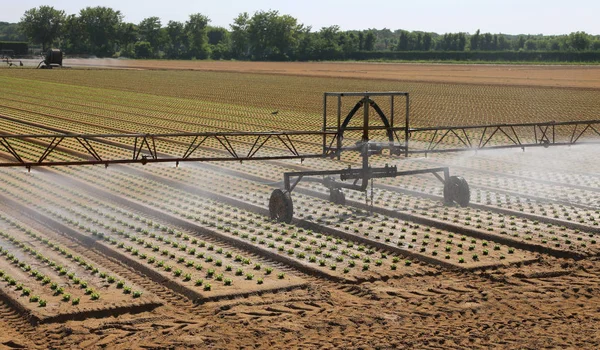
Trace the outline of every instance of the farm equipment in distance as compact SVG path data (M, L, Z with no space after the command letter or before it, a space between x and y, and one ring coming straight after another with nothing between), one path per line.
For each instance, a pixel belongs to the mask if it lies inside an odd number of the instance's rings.
M22 61L19 61L18 65L14 60L15 55L14 54L14 50L4 49L0 51L0 59L10 67L14 67L21 66L22 68L23 64Z
M39 63L37 68L46 69L51 69L54 67L62 67L63 59L63 54L61 50L57 49L49 49L46 53L43 60Z
M73 134L68 131L0 115L0 120L46 130L52 134L22 135L0 135L0 149L7 153L0 161L0 167L27 167L74 165L95 165L173 162L243 161L258 160L265 161L320 158L340 159L343 152L358 152L360 156L360 167L334 170L284 172L283 187L272 191L268 204L270 216L273 220L290 223L293 218L292 192L302 179L320 183L328 189L330 202L345 204L344 190L366 191L370 180L374 179L423 174L433 174L443 185L444 203L466 206L470 203L470 188L465 178L450 175L449 167L401 170L396 166L370 167L369 160L373 155L396 158L418 154L440 153L512 148L541 147L572 145L582 143L600 143L600 120L456 126L440 126L417 128L410 128L410 101L408 92L325 92L323 103L323 122L321 131L211 132L154 134ZM60 158L52 158L60 143L67 139L76 141L70 145L81 145L82 149L77 151L82 159L65 161ZM29 143L43 150L37 161L30 161L13 143ZM319 153L314 150L303 153L300 147L308 143L305 138L310 138L310 145L320 138L322 148ZM108 159L113 154L105 150L112 148L121 151L125 149L132 152L132 157ZM52 63L63 55L49 53L47 59ZM186 151L182 154L173 154L173 144ZM209 151L208 155L196 156L198 148ZM396 126L399 115L401 122Z

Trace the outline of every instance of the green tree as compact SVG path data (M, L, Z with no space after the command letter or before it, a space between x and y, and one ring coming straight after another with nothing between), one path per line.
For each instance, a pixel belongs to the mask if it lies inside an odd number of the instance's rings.
M340 45L345 57L347 57L358 50L358 36L353 32L345 32L340 35L339 40L339 45Z
M312 27L306 27L301 31L300 35L297 52L297 59L303 61L309 60L311 59L315 59L316 55L316 50L317 34L311 32Z
M364 34L361 30L361 32L359 32L358 37L359 47L359 51L363 51L364 49Z
M580 31L576 32L574 32L569 34L567 41L568 47L575 50L579 50L579 51L588 49L589 46L591 41L589 36L587 33Z
M211 45L216 45L220 43L226 43L228 42L230 38L230 34L225 28L221 27L215 27L209 26L207 32L208 39L208 43Z
M187 55L188 39L185 32L185 26L183 23L175 21L169 21L166 29L167 41L167 56L170 58L175 58L186 57Z
M429 33L425 33L423 37L423 41L422 48L420 48L424 51L428 51L432 49L433 45L433 39L431 34Z
M78 54L85 53L87 50L86 40L83 25L78 16L73 14L68 16L65 21L65 24L63 29L64 41L64 48L65 52L72 54Z
M210 57L210 48L208 44L207 27L210 20L208 17L199 13L189 15L189 19L185 25L185 31L189 41L189 55L199 59L206 59Z
M17 23L0 22L0 41L26 41L27 37L21 32Z
M409 50L409 32L401 29L400 33L397 48L398 51L405 51Z
M79 18L83 27L85 40L88 46L88 53L103 57L110 56L114 54L118 47L119 41L119 29L122 23L123 16L120 11L116 11L110 8L97 6L99 7L87 7L81 10Z
M497 36L497 42L498 40L497 46L498 50L504 51L505 50L509 50L510 48L510 43L506 38L504 35L501 34Z
M120 51L119 55L123 57L136 57L135 48L135 43L137 42L139 34L138 33L138 28L135 24L131 23L122 23L119 27L119 35Z
M533 51L537 49L537 41L533 39L529 38L531 39L527 39L525 43L524 48L529 51Z
M152 49L153 56L157 56L157 54L160 48L161 40L161 23L159 17L149 17L144 19L140 22L138 26L140 38L141 41L146 41L151 45Z
M230 58L231 54L230 45L230 34L225 28L219 27L209 27L207 32L209 45L210 45L211 55L212 59L225 59Z
M336 25L328 27L325 27L320 30L314 44L315 59L322 60L329 60L340 59L342 56L342 50L339 45L338 40L340 33L339 26Z
M375 46L376 38L373 32L372 31L368 31L366 35L365 34L364 49L366 51L373 51L373 50Z
M480 30L478 29L475 33L475 34L470 37L470 50L473 51L480 50L480 38L481 40Z
M520 50L518 49L523 49L525 45L526 40L525 36L521 35L520 35L517 40L515 49Z
M136 58L148 58L152 57L153 53L153 48L151 44L149 42L145 41L139 41L135 43L135 54Z
M53 45L59 38L62 33L61 31L66 19L65 12L61 10L57 10L50 6L41 6L38 8L33 8L25 12L19 23L19 27L26 37L33 43L42 45L43 52L45 51Z
M247 27L250 50L253 59L258 60L286 60L294 56L298 45L300 35L303 27L294 17L287 15L279 15L278 11L258 11L251 18Z
M250 18L247 12L245 12L238 15L234 20L233 24L230 25L231 31L231 48L233 57L237 58L242 59L248 58L250 54L249 49L249 35L248 30Z

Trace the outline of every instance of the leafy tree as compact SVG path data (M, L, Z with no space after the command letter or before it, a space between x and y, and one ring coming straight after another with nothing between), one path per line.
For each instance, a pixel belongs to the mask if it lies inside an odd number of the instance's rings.
M359 47L359 51L363 51L364 49L364 34L361 30L358 35Z
M487 51L496 49L494 42L494 38L492 34L490 33L484 33L484 34L480 36L479 41L480 39L479 45L479 49L482 50L487 50Z
M312 27L306 27L301 31L297 51L297 59L301 61L306 61L312 59L316 59L316 50L317 34L311 32Z
M207 33L208 39L208 43L211 45L216 45L220 43L225 43L229 42L230 36L230 34L225 28L221 27L208 27Z
M537 41L533 39L528 39L527 41L526 39L525 46L524 44L525 49L529 51L533 51L537 49Z
M569 35L567 41L568 46L572 49L577 50L585 50L589 47L590 43L591 42L588 34L587 33L578 31L579 32L574 32Z
M63 49L64 47L65 52L73 54L74 53L83 53L87 52L87 46L85 42L85 36L83 24L80 20L78 16L73 14L66 17L65 23L63 28L64 42Z
M340 33L339 26L335 25L333 26L321 28L316 39L314 47L315 47L315 58L321 60L328 60L339 59L342 55L342 51L340 47L338 42L338 38Z
M167 56L170 58L178 58L187 56L188 38L185 31L185 26L183 23L175 21L169 21L166 29L167 37Z
M135 49L135 45L138 39L138 28L135 24L131 23L122 23L119 27L119 41L121 50L120 51L120 56L125 57L136 57Z
M149 17L142 20L138 25L140 40L148 42L151 46L153 55L156 56L160 48L161 40L161 23L159 17Z
M250 18L247 12L243 12L234 19L234 23L230 25L231 31L231 46L232 54L234 57L243 59L249 57L249 47L250 47L248 30Z
M375 46L376 39L374 34L372 31L368 31L365 37L364 48L365 51L373 51L373 50Z
M498 50L502 50L502 51L511 49L510 48L510 43L509 43L504 35L501 34L497 36L497 42L498 40L497 46Z
M189 19L185 25L185 32L189 41L189 46L188 50L190 56L200 59L206 59L210 57L210 48L208 44L207 27L210 20L208 17L199 13L189 15Z
M398 43L397 48L398 51L407 51L409 48L409 32L402 30L401 29Z
M148 58L152 57L153 53L153 48L151 44L149 42L145 41L139 41L135 43L135 54L136 58Z
M521 35L518 38L517 42L516 40L516 45L515 49L520 50L518 49L523 49L525 45L526 40L525 36Z
M85 40L88 46L89 53L102 57L110 56L115 53L119 42L119 28L122 22L123 16L120 11L116 11L110 8L97 6L99 7L87 7L81 10L79 18L83 27Z
M355 33L351 32L340 33L339 40L339 45L345 57L347 57L358 50L358 37Z
M252 58L256 60L263 60L267 59L276 60L286 60L294 56L297 48L298 42L303 26L297 22L297 19L288 15L279 15L278 11L257 11L249 21L247 27L250 50Z
M422 50L424 51L428 51L432 49L433 45L433 39L431 34L429 33L425 33L423 36Z
M25 12L19 23L20 29L31 42L42 45L42 48L44 52L55 42L56 42L61 34L61 31L66 19L65 12L61 10L57 10L50 6L41 6L38 8L33 8Z
M478 29L475 33L475 34L470 37L470 49L471 51L475 51L480 49L480 30Z
M219 27L209 27L207 35L211 51L211 57L214 59L226 59L231 57L230 42L230 34L225 28Z
M456 34L457 41L457 45L456 50L460 51L464 51L466 46L467 40L465 33L460 33Z
M0 41L26 41L27 37L22 33L17 23L0 22Z

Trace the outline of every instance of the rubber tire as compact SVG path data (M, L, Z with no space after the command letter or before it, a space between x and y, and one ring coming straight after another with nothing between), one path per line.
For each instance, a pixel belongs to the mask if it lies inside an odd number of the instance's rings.
M279 222L291 223L293 216L293 203L289 192L285 192L279 189L275 189L272 193L269 202L269 209L271 220Z
M470 198L470 190L469 186L467 182L464 178L457 176L451 176L445 184L444 187L444 201L448 204L456 203L463 207L469 206Z
M346 200L345 195L340 189L335 188L330 190L330 201L334 203L335 204L341 205L345 205Z

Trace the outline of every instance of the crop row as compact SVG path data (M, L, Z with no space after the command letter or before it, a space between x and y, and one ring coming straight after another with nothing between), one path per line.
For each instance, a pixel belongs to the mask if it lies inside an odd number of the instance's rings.
M490 123L540 121L596 118L600 111L593 101L598 101L598 91L591 91L484 85L419 83L415 82L403 82L359 79L342 79L234 73L181 71L70 71L58 75L45 72L15 71L3 70L1 76L6 85L17 91L22 84L37 85L42 81L48 86L57 86L53 90L59 91L68 87L76 87L78 93L89 89L105 96L125 94L140 101L156 100L167 96L181 102L182 106L193 105L196 101L222 103L226 100L229 105L263 109L265 111L282 110L296 117L319 122L322 106L323 91L392 91L400 89L417 96L411 99L411 110L415 126L448 125L460 125L486 122Z
M22 196L22 200L39 210L90 237L95 237L108 247L121 251L131 259L141 262L167 277L175 280L179 283L206 293L213 291L215 295L222 295L236 293L246 289L263 290L281 287L299 282L295 276L286 276L285 272L277 272L268 263L254 262L248 257L217 245L205 242L192 232L183 233L170 227L149 221L140 222L140 217L129 212L82 195L77 192L62 188L68 195L57 192L50 187L33 186L30 182L24 187L14 181L11 185L11 193L15 196ZM34 203L26 198L35 194L35 190L43 190L48 195L43 202Z
M0 214L0 254L2 258L0 265L6 275L11 277L13 281L6 279L9 285L15 286L13 296L17 299L36 297L32 302L38 302L39 307L49 308L44 313L51 314L59 314L63 312L72 312L63 305L68 304L74 306L76 310L99 309L110 307L116 304L126 305L129 300L142 297L143 291L116 274L101 270L101 266L75 254L67 248L50 240L46 236L3 214Z
M406 273L407 264L402 265L398 263L401 258L397 257L387 258L390 254L382 252L376 260L374 249L356 245L337 239L338 244L343 244L347 248L337 250L337 244L332 243L333 238L292 226L281 228L271 223L263 217L242 211L236 208L218 209L215 215L215 208L222 208L223 204L213 203L198 198L193 202L204 205L194 208L185 206L185 211L175 210L173 205L170 212L184 218L190 218L200 226L239 238L253 244L262 249L267 249L292 259L313 263L312 268L322 270L328 274L353 279L353 277L362 278L371 273L382 274ZM232 259L232 253L213 246L184 234L163 227L157 231L172 232L173 237L158 235L155 228L143 228L138 225L135 229L139 236L128 235L128 241L137 243L138 255L142 254L143 248L152 248L155 252L178 262L187 265L193 260L176 256L177 251L192 253L218 265L218 267L230 266L230 262L215 259L213 255L215 251ZM104 232L101 236L114 245L127 249L127 246L111 240L114 233L127 235L122 228L110 227L109 233L106 226L110 221L123 222L124 218L112 217L115 213L123 216L125 212L115 207L112 214L106 213L104 202L85 197L76 191L70 192L65 188L60 188L70 194L62 199L71 202L67 205L88 209L97 215L113 218L104 223ZM82 225L77 220L89 220L90 216L79 215L72 219L66 218L73 225ZM156 247L165 243L175 248L175 252ZM250 264L250 260L237 255L234 260L241 260ZM133 229L132 224L127 224L126 228ZM225 270L238 271L236 267ZM70 198L77 198L77 203L73 202ZM144 195L139 195L140 199L144 201ZM166 203L164 195L161 203ZM254 237L249 237L251 231ZM70 212L77 212L71 208ZM237 224L240 220L244 224Z
M352 211L340 206L332 207L330 203L313 198L295 195L299 216L311 221L312 212L320 214L314 222L331 229L362 237L419 255L423 255L449 263L459 265L467 263L471 266L476 266L500 263L508 257L507 262L533 258L522 251L513 249L457 234L383 216L369 217L359 211ZM195 213L199 213L219 205L218 203L206 203L205 199L163 184L151 181L131 174L123 175L115 173L113 178L103 180L104 183L112 183L112 186L106 185L102 187L124 196L137 199L144 204L154 203L162 198L159 208L182 217L193 219ZM232 229L242 238L283 251L288 249L284 246L279 244L277 238L281 242L285 237L261 237L254 232L260 232L262 228L245 225L244 230L250 230L245 236L239 228ZM203 181L207 188L215 187L217 181L224 183L225 177L213 178L210 173L204 173ZM202 224L212 226L227 232L231 232L230 228L212 219L200 220ZM91 172L87 180L99 184L100 179ZM238 192L236 196L251 203L248 199L253 197ZM269 199L266 195L258 200L251 201L261 205ZM296 248L309 249L298 242ZM177 178L176 174L163 174L172 178ZM310 259L310 254L302 254L300 256ZM187 178L182 172L188 169L182 169L178 174ZM250 193L257 190L253 187ZM165 201L169 197L172 201Z

